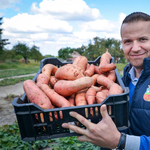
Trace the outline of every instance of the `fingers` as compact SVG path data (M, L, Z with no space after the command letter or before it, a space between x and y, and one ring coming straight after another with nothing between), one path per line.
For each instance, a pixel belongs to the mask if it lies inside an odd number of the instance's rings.
M68 123L63 123L62 126L63 128L67 128L74 131L75 132L81 134L86 134L86 130L82 128L72 125Z
M103 119L107 118L108 117L109 117L107 110L107 108L105 104L103 104L100 109L100 113L101 113Z
M92 123L81 115L75 112L70 112L70 115L75 118L80 122L86 127L88 128Z
M70 115L75 118L80 122L87 128L88 128L94 123L92 123L85 118L81 115L75 112L70 112ZM77 126L72 125L68 123L64 123L63 122L62 127L71 129L72 130L77 133L81 134L88 135L87 130L79 127Z
M84 135L82 136L78 136L78 140L81 142L88 141L90 141L88 137Z

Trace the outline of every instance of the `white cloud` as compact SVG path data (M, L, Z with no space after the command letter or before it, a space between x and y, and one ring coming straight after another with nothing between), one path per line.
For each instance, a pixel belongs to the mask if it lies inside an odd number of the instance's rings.
M100 17L100 13L98 9L94 8L90 8L83 0L44 0L39 4L39 8L37 5L37 3L33 3L31 9L36 15L38 13L46 15L50 15L57 19L70 20L78 20L82 21L93 20L98 19Z
M116 29L116 25L112 22L108 21L110 20L101 19L103 20L98 19L97 20L83 23L82 26L84 29L84 30L91 31L97 31L95 32L103 31L112 32Z
M99 18L101 17L99 10L95 8L91 8L82 0L43 0L38 7L36 3L32 3L31 10L35 13L30 14L26 13L21 13L16 15L11 18L3 18L3 22L2 27L4 30L2 35L4 39L9 39L10 45L7 45L7 48L11 48L18 42L25 42L30 48L34 44L40 48L40 52L44 55L49 54L56 56L58 55L58 50L61 48L70 47L74 48L81 47L83 43L83 45L88 45L90 39L92 39L97 36L103 38L114 37L119 38L119 19L118 23L112 22L108 20ZM124 15L119 15L122 16Z
M8 18L4 18L3 22L4 20L3 28L8 31L15 33L16 32L21 33L23 32L31 34L31 33L44 32L70 32L72 31L72 27L70 26L68 22L59 20L55 20L49 16L44 16L39 14L37 15L30 15L26 13L22 13L24 14L19 14L9 19Z
M120 12L119 18L119 22L121 26L123 20L125 19L126 15L127 14L121 13Z
M21 1L19 0L0 0L0 9L5 9L9 7L12 7L14 3L19 3Z

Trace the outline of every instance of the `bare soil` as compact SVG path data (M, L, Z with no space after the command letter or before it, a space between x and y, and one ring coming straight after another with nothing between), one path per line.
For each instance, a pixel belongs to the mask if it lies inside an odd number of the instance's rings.
M8 125L12 124L17 120L16 117L15 113L14 112L14 108L12 104L13 99L16 97L20 97L22 96L24 92L23 87L23 82L19 82L21 83L18 83L14 85L0 87L0 126L2 126L8 124Z

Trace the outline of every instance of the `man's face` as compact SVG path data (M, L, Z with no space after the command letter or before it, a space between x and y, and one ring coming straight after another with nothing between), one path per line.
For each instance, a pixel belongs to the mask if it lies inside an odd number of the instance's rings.
M139 22L128 23L124 23L121 28L122 45L124 53L126 58L135 68L139 69L143 69L143 62L144 58L149 57L150 57L150 21L137 21Z

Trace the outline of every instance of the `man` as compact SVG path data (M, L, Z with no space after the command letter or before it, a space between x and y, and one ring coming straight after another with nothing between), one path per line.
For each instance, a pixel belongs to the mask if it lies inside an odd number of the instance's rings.
M88 141L92 143L101 147L112 149L117 148L117 149L134 150L150 150L150 97L149 99L150 91L150 16L144 13L140 12L134 12L126 17L123 22L121 27L121 31L122 45L125 56L129 63L124 69L124 75L122 79L125 85L125 86L129 87L130 92L129 93L130 100L129 101L129 116L131 125L126 134L120 133L117 129L115 125L110 117L107 112L106 105L102 105L100 109L103 118L99 123L95 124L90 122L82 116L74 112L70 112L70 115L76 118L86 126L86 129L84 129L65 123L62 125L64 128L68 128L74 131L84 135L78 137L79 141Z

